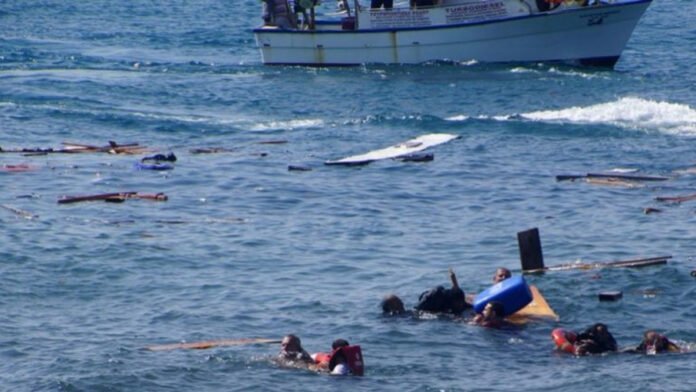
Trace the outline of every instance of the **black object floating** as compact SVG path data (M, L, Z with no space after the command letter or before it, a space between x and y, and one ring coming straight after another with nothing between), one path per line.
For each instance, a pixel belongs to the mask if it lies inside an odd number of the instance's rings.
M622 298L622 292L620 291L606 291L604 292L600 292L599 295L599 300L602 301L615 301Z

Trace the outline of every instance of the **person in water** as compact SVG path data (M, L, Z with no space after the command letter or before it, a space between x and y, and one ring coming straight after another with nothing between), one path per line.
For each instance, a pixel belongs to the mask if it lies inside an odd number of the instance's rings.
M490 301L485 306L481 313L477 314L472 321L472 324L490 328L499 328L503 325L504 321L504 307L502 303L497 301Z
M281 342L281 348L277 358L286 364L293 365L303 364L307 365L315 363L310 355L302 347L300 338L292 334L289 334L284 337Z
M596 323L577 335L575 343L574 343L576 355L597 354L607 352L617 351L617 344L613 336L609 331L607 325L600 323Z
M363 375L364 369L361 348L358 346L351 346L347 340L343 339L336 339L332 344L332 351L329 353L323 352L312 354L316 364L313 370L328 372L332 375Z
M500 267L501 268L497 268L494 274L493 279L493 283L496 284L502 281L511 277L511 272L510 270L506 268Z
M390 295L385 296L381 302L381 306L383 314L392 316L393 315L401 315L406 313L403 302L398 296L393 294L388 294Z
M644 333L641 343L632 351L635 352L647 354L654 354L668 352L680 352L681 350L679 346L672 342L665 336L658 333L652 330L649 330Z
M349 342L344 339L336 339L332 344L332 351L333 353L328 364L330 374L335 375L348 375L352 372L348 364L348 360L342 348L350 346Z
M454 271L450 267L449 275L452 285L451 289L445 289L442 285L422 293L419 297L418 303L415 307L416 310L425 312L438 313L449 313L457 315L461 314L469 305L466 301L465 294L458 284Z

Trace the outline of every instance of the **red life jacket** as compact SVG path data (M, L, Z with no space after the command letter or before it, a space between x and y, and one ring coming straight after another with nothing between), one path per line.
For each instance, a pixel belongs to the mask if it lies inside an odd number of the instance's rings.
M331 357L333 353L319 352L312 355L315 361L315 363L321 367L328 367Z
M353 375L359 376L363 376L364 372L364 363L360 345L353 345L351 346L344 346L338 348L332 352L331 357L329 361L329 370L333 370L336 365L336 361L334 360L335 354L341 351L346 359L347 365Z

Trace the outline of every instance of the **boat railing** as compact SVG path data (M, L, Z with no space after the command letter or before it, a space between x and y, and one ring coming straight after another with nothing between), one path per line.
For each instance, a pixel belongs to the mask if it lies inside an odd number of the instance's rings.
M332 14L334 18L330 30L394 29L458 24L501 19L528 15L540 12L554 12L572 8L602 5L616 0L398 0L385 8L371 8L372 0L349 0L336 0L340 12ZM264 18L265 26L288 30L327 30L327 25L318 22L315 10L318 0L263 0L265 7ZM362 4L367 1L371 4Z

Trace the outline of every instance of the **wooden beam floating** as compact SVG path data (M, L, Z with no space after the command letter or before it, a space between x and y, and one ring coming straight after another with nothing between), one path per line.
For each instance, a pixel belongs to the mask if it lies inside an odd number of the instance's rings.
M117 202L123 202L129 199L140 199L156 201L167 201L168 197L163 193L149 194L145 194L137 192L117 192L115 193L109 193L93 195L79 196L63 196L58 200L58 204L67 204L79 202L94 201Z
M672 203L680 203L688 201L696 200L696 194L692 194L690 195L681 196L667 197L656 197L655 200L659 202Z
M588 174L576 175L557 175L556 178L557 181L561 181L583 179L615 179L631 181L666 181L670 179L669 177L659 176L636 175L632 175L616 173L586 173Z
M662 256L646 258L640 258L625 260L605 262L577 263L570 263L547 267L544 264L538 228L534 228L518 233L518 240L522 270L523 273L542 273L548 271L557 271L579 269L612 268L632 268L664 264L673 256Z
M206 349L224 346L235 346L253 344L269 344L280 343L281 339L257 338L244 338L240 339L230 339L214 340L186 343L178 343L158 345L153 345L146 347L147 350L152 351L167 351L179 349Z

